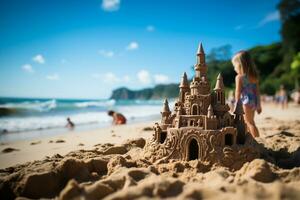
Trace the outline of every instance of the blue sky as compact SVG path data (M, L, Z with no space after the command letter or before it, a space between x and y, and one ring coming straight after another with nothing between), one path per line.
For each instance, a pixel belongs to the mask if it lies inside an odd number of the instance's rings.
M269 0L265 1L257 0L248 1L232 0L223 1L211 0L103 0L0 0L0 96L21 97L97 98L109 98L112 89L122 86L137 89L152 86L158 83L178 82L184 70L191 76L190 68L195 62L195 54L198 43L202 42L207 53L213 48L227 44L232 45L233 53L241 49L246 49L256 45L262 45L280 41L280 26L279 15L276 9L279 0Z

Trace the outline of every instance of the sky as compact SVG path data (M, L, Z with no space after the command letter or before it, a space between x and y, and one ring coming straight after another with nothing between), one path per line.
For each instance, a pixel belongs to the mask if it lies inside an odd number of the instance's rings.
M232 45L232 53L258 45L263 45L280 41L280 18L276 7L279 0L251 0L246 1L236 0L221 1L217 0L25 0L0 0L0 96L5 97L75 98L90 99L109 98L113 89L124 86L133 89L152 87L157 84L174 83L178 82L183 72L187 72L188 76L192 75L190 66L195 64L195 55L199 42L203 43L204 48L207 53L213 48L228 44Z

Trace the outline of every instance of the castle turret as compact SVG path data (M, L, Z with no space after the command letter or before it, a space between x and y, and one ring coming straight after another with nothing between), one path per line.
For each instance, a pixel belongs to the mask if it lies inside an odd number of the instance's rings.
M244 144L246 137L246 127L245 125L243 116L244 112L241 100L239 100L236 104L234 110L235 117L234 118L234 124L237 130L237 143L240 144Z
M197 62L194 67L195 71L195 76L192 81L190 85L191 93L191 95L206 95L210 93L210 85L208 81L206 76L207 72L207 67L205 61L205 55L202 43L200 43L198 47L197 54Z
M189 92L190 88L189 90L189 85L186 73L184 71L183 77L182 75L181 81L179 87L180 88L179 99L180 102L184 103L185 97L186 92Z
M209 105L208 110L207 116L208 118L212 118L214 116L213 109L211 105Z
M161 122L163 124L167 124L171 123L169 121L169 117L171 113L170 109L169 108L168 100L166 99L165 99L162 111L161 112L162 117Z
M214 114L212 105L210 104L208 108L207 116L205 118L205 127L204 127L206 130L217 129L218 120L217 120L215 115Z
M204 50L201 42L198 47L197 54L197 61L194 67L196 73L195 77L197 78L195 79L199 79L203 76L206 76L207 72L207 67L205 61L205 55Z
M215 98L216 98L215 101L217 103L219 103L223 105L225 104L225 100L224 87L223 79L221 74L219 72L216 83L214 90L216 95Z

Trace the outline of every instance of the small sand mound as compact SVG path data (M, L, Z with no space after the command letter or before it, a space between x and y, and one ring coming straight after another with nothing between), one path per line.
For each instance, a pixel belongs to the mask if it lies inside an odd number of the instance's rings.
M244 164L244 166L237 172L236 177L238 179L246 179L250 178L260 182L267 183L274 181L276 178L276 174L273 173L269 163L268 163L264 160L260 159L256 159L252 161L252 162Z
M117 154L123 154L127 153L127 150L125 146L114 146L109 148L103 152L104 155Z

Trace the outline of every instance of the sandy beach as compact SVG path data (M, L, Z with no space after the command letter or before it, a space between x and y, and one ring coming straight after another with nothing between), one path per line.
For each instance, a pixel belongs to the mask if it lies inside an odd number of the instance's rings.
M9 142L1 144L0 149L1 152L8 148L13 148L12 152L8 153L0 153L0 168L4 168L9 167L16 164L20 164L29 161L39 160L51 155L58 154L65 155L71 151L80 150L90 150L95 148L99 144L107 143L116 144L120 144L126 140L129 139L142 137L146 139L152 136L152 132L143 130L146 128L152 128L154 122L140 123L127 125L110 127L106 128L101 128L89 131L82 131L82 132L66 130L66 132L56 136L50 137L43 137L40 139L35 139L19 141Z
M256 121L261 137L256 140L265 147L261 149L261 158L245 164L241 169L234 171L222 167L204 168L197 160L188 162L174 161L167 163L151 163L143 158L143 148L146 142L153 134L152 127L155 122L142 123L99 129L90 131L76 132L69 131L61 135L34 140L18 141L1 144L0 149L0 195L1 199L12 199L18 196L30 198L52 198L57 197L61 199L135 199L148 198L203 199L300 199L300 107L291 104L287 110L282 110L272 105L264 105L262 114L257 116Z

